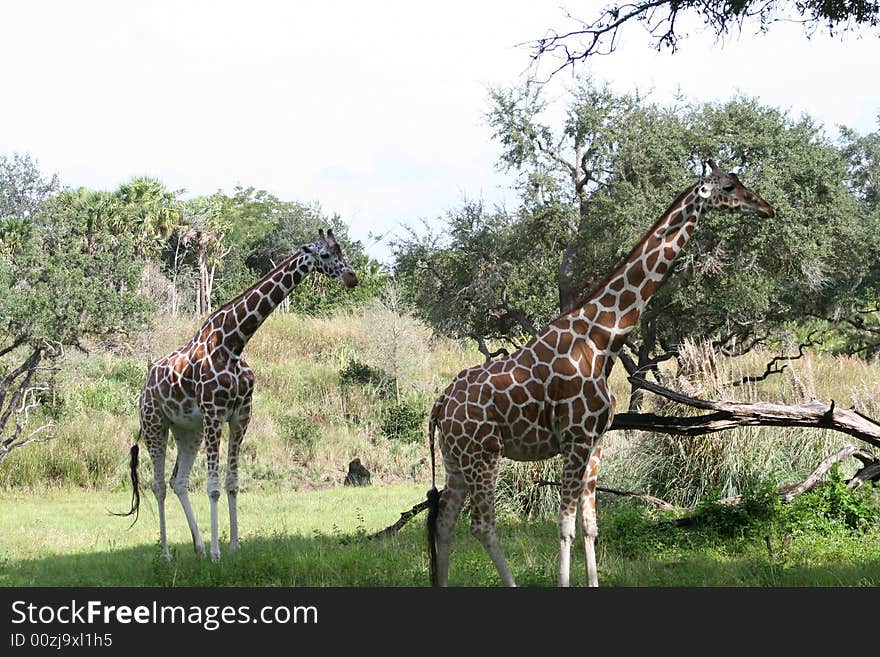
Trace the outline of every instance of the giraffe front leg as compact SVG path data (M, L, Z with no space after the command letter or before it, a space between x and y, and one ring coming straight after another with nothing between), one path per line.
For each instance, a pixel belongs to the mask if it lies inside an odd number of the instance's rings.
M567 588L570 584L570 563L571 547L575 534L575 523L579 501L583 491L584 483L584 476L589 456L589 448L582 445L576 445L567 452L564 460L561 493L560 510L558 522L559 538L559 562L558 585Z
M596 487L601 455L601 448L597 445L592 451L586 473L586 482L580 500L581 515L584 544L587 586L592 587L598 587L598 580L595 549L595 541L598 534L598 529L596 507Z
M219 536L218 527L218 501L220 496L219 451L222 423L215 418L204 418L204 437L206 449L207 471L207 491L210 505L211 525L211 544L210 551L211 559L216 562L220 560Z
M242 406L237 416L230 420L230 435L225 486L226 490L229 509L230 531L230 551L238 550L239 544L237 513L237 497L239 489L238 468L242 442L250 420L251 402L249 397Z

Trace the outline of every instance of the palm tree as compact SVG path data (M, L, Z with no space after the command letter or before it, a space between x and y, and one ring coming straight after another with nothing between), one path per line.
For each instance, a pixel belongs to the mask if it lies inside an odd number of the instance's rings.
M158 180L147 177L137 177L120 186L117 192L121 205L121 212L119 216L122 225L117 227L125 231L134 231L137 236L138 251L142 255L154 255L162 248L181 222L182 214L181 204L175 192L170 191Z

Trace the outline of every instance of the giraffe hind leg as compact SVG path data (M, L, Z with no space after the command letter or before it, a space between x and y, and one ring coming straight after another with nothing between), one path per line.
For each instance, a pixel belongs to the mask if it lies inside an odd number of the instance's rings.
M194 550L200 556L205 556L205 546L199 532L198 526L188 494L188 485L191 472L198 450L201 434L196 430L172 427L177 445L177 458L171 480L171 486L178 497L185 514L192 537Z
M153 464L154 478L152 489L157 501L160 541L163 556L170 561L170 552L168 546L167 537L165 507L166 490L165 475L165 466L168 432L168 426L158 425L152 425L142 426L142 434Z
M601 454L601 448L597 446L592 451L586 473L586 484L580 499L580 506L584 546L587 583L587 587L598 587L598 580L595 547L595 543L598 533L596 506L596 486Z
M439 512L436 523L437 559L437 585L443 587L448 586L449 556L451 538L461 509L467 495L467 485L464 478L454 466L447 462L446 469L446 482L441 495Z
M471 534L477 538L489 554L505 586L512 587L516 585L500 546L495 525L495 490L500 464L500 453L491 452L476 460L481 470L478 477L467 476L473 505L470 528Z

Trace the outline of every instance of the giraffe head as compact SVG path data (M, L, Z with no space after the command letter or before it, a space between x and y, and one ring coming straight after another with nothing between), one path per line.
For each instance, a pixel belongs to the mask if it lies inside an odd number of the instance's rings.
M743 185L735 174L724 172L713 159L708 159L710 172L702 177L695 190L698 196L706 200L707 207L738 211L756 214L762 218L773 218L775 214L775 209L753 191Z
M347 262L340 247L336 241L331 229L327 229L326 235L322 228L319 232L319 239L310 245L304 246L303 250L307 253L311 254L314 259L316 271L329 277L343 282L349 289L358 285L358 278L352 268Z

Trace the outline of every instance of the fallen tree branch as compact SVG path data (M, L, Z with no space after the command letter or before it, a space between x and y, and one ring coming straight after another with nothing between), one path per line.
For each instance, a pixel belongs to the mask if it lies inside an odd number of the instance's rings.
M853 409L837 409L832 399L830 406L816 400L796 405L788 405L764 402L710 401L689 396L644 379L629 376L630 383L676 402L693 407L714 412L697 416L664 416L651 413L622 413L615 415L610 430L636 430L692 436L718 432L742 426L775 426L825 428L845 433L876 447L880 447L880 423L873 419Z

